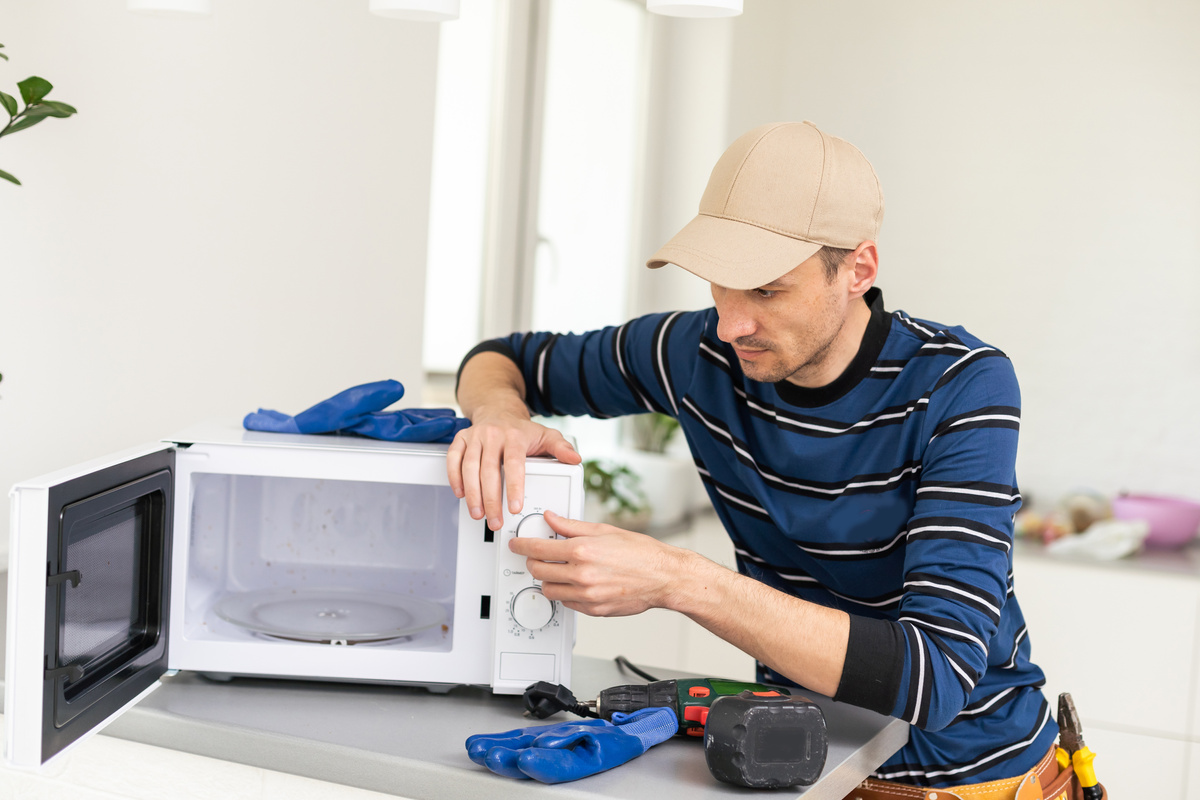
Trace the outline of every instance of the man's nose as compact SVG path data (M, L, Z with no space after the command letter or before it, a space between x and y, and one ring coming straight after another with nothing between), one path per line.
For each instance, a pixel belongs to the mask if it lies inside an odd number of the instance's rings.
M742 301L736 296L736 292L726 291L721 298L717 300L716 305L718 316L718 338L725 342L731 343L740 338L753 335L756 330L756 323L750 311Z

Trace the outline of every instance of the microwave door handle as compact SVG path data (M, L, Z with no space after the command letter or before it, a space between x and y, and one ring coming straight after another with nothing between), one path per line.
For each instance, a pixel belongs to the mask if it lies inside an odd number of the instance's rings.
M83 668L77 664L71 664L61 667L52 669L47 666L44 671L46 680L53 681L65 676L68 683L73 683L83 678L85 673ZM77 588L81 580L81 572L77 570L71 570L61 573L48 576L47 581L47 587L55 587L69 582L72 588Z
M68 683L73 683L83 678L85 672L83 668L77 664L73 664L54 669L45 669L45 676L46 680L53 681L61 677L66 676Z
M49 588L57 586L70 581L72 588L77 588L81 580L81 572L78 570L70 570L70 571L48 576L47 581L47 587Z

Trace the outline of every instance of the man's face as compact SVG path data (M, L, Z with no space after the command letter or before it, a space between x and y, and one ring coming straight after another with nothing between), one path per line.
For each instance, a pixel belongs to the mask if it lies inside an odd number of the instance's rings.
M827 278L824 265L817 254L774 281L756 289L738 290L712 285L712 294L718 315L718 337L733 346L745 377L762 382L776 382L786 379L803 386L820 386L836 378L835 373L825 381L829 358L846 321L849 307L848 276L852 271L843 266L832 282Z

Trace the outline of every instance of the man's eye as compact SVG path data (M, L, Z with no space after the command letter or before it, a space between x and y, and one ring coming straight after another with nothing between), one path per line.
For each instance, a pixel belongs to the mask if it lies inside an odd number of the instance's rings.
M768 299L775 296L778 292L775 290L770 290L759 288L753 290L757 296L761 298Z

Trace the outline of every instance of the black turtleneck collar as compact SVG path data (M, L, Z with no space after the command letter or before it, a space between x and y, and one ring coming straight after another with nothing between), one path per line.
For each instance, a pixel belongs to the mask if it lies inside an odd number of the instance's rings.
M884 309L882 293L878 288L873 287L862 297L872 312L857 353L852 361L838 378L825 386L813 388L802 387L784 380L774 384L778 397L790 405L809 408L824 406L842 397L867 376L878 358L890 330L891 316Z

